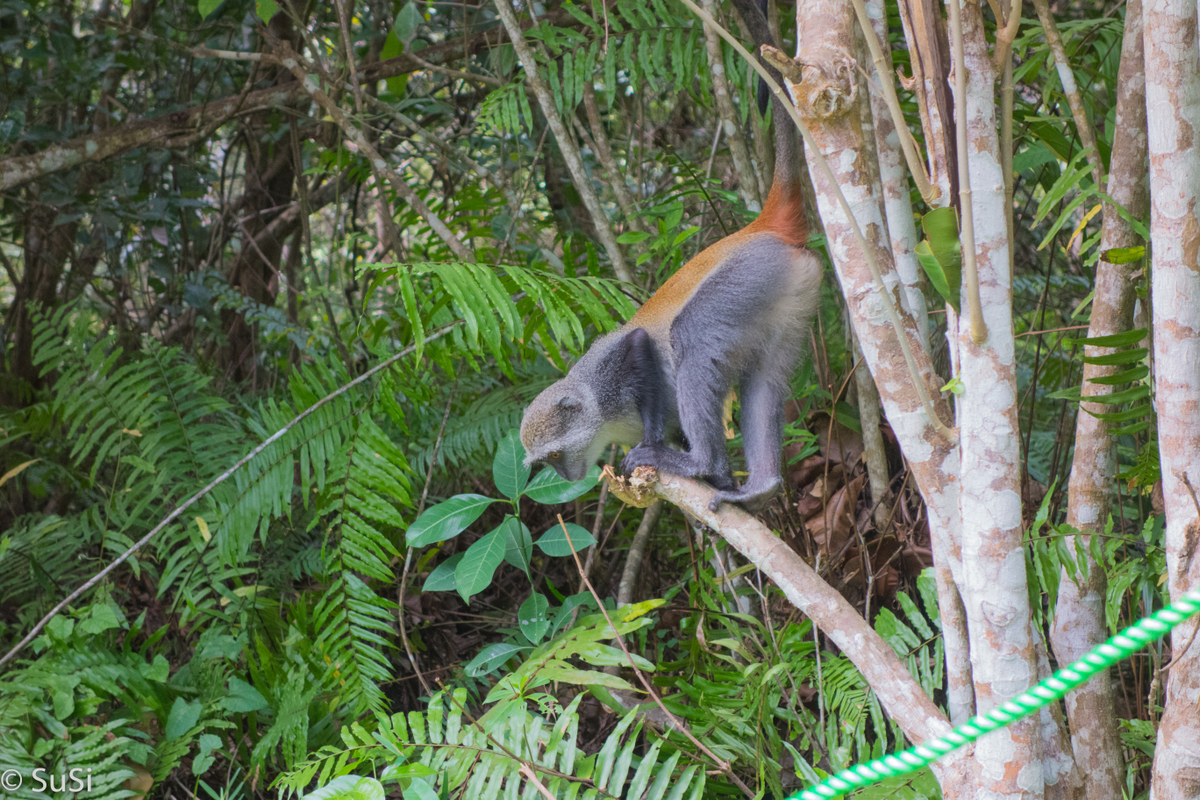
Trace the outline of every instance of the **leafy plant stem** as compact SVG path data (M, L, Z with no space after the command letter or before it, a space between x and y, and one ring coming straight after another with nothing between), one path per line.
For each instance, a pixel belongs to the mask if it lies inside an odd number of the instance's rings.
M402 350L324 397L302 412L173 510L164 519L113 561L56 605L39 620L27 634L0 659L0 666L8 662L35 638L47 624L73 601L95 586L114 570L144 546L184 512L237 472L240 468L281 438L302 421L323 406L415 351L415 344ZM440 328L425 338L423 343L428 343L444 336L463 321L456 321Z
M637 665L612 619L584 569L561 514L556 515L571 551L583 583L592 595L609 626L613 631L618 644L646 692L664 714L670 723L672 728L680 732L714 763L724 775L742 791L746 797L753 798L755 794L732 770L730 763L719 758L692 734L690 730L662 703L661 699L643 672Z

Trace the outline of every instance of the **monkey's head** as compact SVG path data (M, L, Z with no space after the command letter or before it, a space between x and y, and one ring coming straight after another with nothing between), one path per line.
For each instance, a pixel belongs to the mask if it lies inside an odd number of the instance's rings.
M600 457L608 443L601 434L603 425L599 409L592 393L580 388L568 377L547 388L533 400L524 413L520 430L520 438L526 450L526 464L531 465L537 462L547 463L565 480L574 482L583 479L589 469Z

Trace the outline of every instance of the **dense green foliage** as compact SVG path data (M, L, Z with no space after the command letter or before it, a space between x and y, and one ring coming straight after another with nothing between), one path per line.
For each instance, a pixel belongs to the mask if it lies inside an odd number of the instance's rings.
M702 30L683 7L669 0L547 4L529 31L559 112L583 142L585 162L639 283L619 283L542 114L488 3L360 2L342 29L336 4L233 0L97 3L0 0L0 161L30 156L86 136L127 138L108 158L41 172L0 195L0 298L6 307L0 372L0 650L7 652L54 606L202 491L200 498L49 624L0 674L0 768L93 771L88 797L252 797L283 791L329 796L516 797L518 783L535 775L558 797L732 797L738 784L780 798L800 783L906 744L859 673L760 576L677 513L664 512L629 603L616 607L620 569L641 512L611 500L593 477L575 486L524 467L515 429L525 403L686 260L754 214L734 190L762 176L736 175L714 106ZM1016 41L1018 245L1014 289L1028 499L1034 609L1052 614L1062 564L1079 573L1062 512L1083 349L1068 342L1087 321L1101 203L1038 27ZM893 457L894 528L875 529L858 459L834 456L830 432L855 440L859 417L845 387L853 365L841 299L826 281L811 361L797 376L788 441L790 496L766 520L865 613L934 700L945 701L944 658L920 501ZM1126 335L1129 390L1114 398L1124 481L1108 536L1092 541L1109 577L1108 619L1114 628L1160 603L1162 519L1148 497L1159 476L1139 333ZM289 40L418 198L475 256L465 264L419 212L270 60L231 59L211 51L268 52L273 38ZM1108 159L1122 20L1096 11L1061 26ZM1136 661L1123 673L1131 796L1142 791L1158 711L1146 688L1159 664ZM748 68L726 47L724 66L756 165L770 163L769 121L758 117ZM931 775L878 789L878 797L935 797ZM586 591L573 555L595 543ZM634 667L662 693L662 708L646 703ZM619 179L634 198L627 210L611 187ZM599 154L608 149L620 168L610 175ZM915 102L902 95L918 136Z

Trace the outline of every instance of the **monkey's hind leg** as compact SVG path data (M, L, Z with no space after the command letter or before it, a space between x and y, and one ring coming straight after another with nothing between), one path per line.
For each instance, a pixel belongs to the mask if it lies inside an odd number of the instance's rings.
M786 371L777 366L773 369L762 369L751 374L743 381L740 426L743 436L745 458L749 474L746 484L737 490L717 492L710 502L710 510L716 512L722 502L738 503L752 513L759 512L782 487L781 470L781 448L783 428L783 405L787 397Z

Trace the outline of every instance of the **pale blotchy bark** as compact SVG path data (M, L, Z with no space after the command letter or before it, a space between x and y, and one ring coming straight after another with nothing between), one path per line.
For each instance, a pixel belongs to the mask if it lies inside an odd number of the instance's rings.
M1200 61L1197 57L1197 5L1195 0L1145 0L1143 9L1151 213L1153 329L1158 439L1166 518L1166 557L1170 595L1173 600L1200 584L1200 558L1196 558L1200 535L1200 523L1194 491L1200 487L1200 221ZM1200 638L1197 634L1200 623L1195 617L1174 629L1164 712L1158 731L1153 770L1152 794L1158 800L1193 800L1200 795Z
M965 136L974 214L974 238L982 318L988 337L976 343L964 317L959 322L956 343L960 361L960 377L965 389L958 402L961 459L962 571L960 589L966 607L977 709L981 714L1004 703L1037 683L1037 650L1032 628L1022 535L1018 406L1003 177L1000 165L994 95L995 74L985 38L980 6L970 2L957 6L962 19L963 53L967 73L966 104ZM1027 718L979 741L975 755L980 767L980 793L1013 798L1041 798L1045 789L1042 737L1037 718ZM962 308L968 305L968 291L964 280Z
M893 257L897 270L904 285L909 310L916 320L925 349L929 352L928 315L924 295L921 289L921 269L915 254L915 247L919 239L916 229L909 191L909 183L899 133L878 83L885 80L891 81L894 73L891 67L890 51L884 50L886 61L881 70L872 74L870 89L870 103L873 120L878 166ZM866 0L865 5L877 40L885 47L888 41L886 17L882 0Z
M1091 534L1102 532L1109 517L1116 465L1115 441L1108 435L1108 424L1087 413L1111 411L1105 405L1085 403L1077 417L1073 463L1068 485L1067 523L1082 531L1082 548L1087 554L1087 578L1078 585L1063 570L1051 638L1059 664L1072 663L1108 637L1105 615L1106 573L1090 555ZM1144 219L1148 205L1145 82L1143 71L1141 0L1129 0L1126 10L1124 37L1118 79L1112 154L1107 193L1137 219ZM1114 697L1107 670L1067 696L1066 703L1076 761L1085 780L1087 797L1099 800L1121 800L1125 773ZM1098 262L1088 337L1099 337L1132 329L1135 289L1132 274L1141 263L1115 264L1102 260ZM1135 246L1141 241L1130 224L1110 206L1105 205L1100 250ZM1091 379L1110 375L1125 367L1084 364L1082 390L1085 397L1109 394L1118 387L1090 383ZM1112 352L1111 348L1087 348L1086 355L1097 356Z
M626 282L633 282L633 278L614 235L611 226L584 165L578 146L565 126L555 106L551 92L538 70L534 54L524 38L518 21L509 0L497 0L495 5L526 75L526 79L533 90L551 131L554 135L573 182L588 211L599 238L619 279Z
M962 618L952 618L960 599L945 567L958 557L956 546L959 517L959 448L941 436L926 413L882 298L878 292L867 260L837 199L835 190L809 151L807 159L827 237L829 250L841 283L852 322L890 424L899 441L927 507L939 573L939 592L948 642L956 641L955 631L962 632ZM796 63L804 65L801 82L784 81L866 237L884 284L900 314L901 325L921 378L934 396L933 410L945 421L953 418L945 401L936 395L932 367L919 330L902 297L903 287L893 265L881 197L874 193L875 176L866 145L860 113L849 4L828 0L805 3L797 18L799 44ZM945 797L972 797L975 778L964 773L941 776ZM964 648L956 651L958 673L948 674L951 684L971 675Z
M722 44L719 35L707 26L703 26L710 73L710 84L719 118L731 155L738 181L738 190L747 208L760 209L762 201L759 194L757 177L730 93L729 85L726 75ZM701 0L705 8L713 17L717 17L717 3L712 0Z
M925 298L919 286L919 266L913 248L919 238L914 224L899 136L878 86L871 84L871 112L875 119L875 136L888 232L894 260L908 300L908 308L917 322L918 336L929 354L929 320L925 308ZM946 650L947 706L953 724L963 724L974 714L974 689L971 676L971 655L967 645L966 611L953 576L961 563L960 545L947 525L930 525L938 601L941 610L943 643ZM931 53L913 51L912 64L918 81L919 97L931 96L929 108L937 109L937 87L946 84L940 75L937 79L920 77L920 64L941 65L941 55L934 46L947 47L944 38L937 43L918 38L910 42L935 50ZM944 202L949 200L950 171L942 161L953 151L936 145L930 151L932 174L941 176L939 189ZM866 7L878 41L888 42L880 1L870 0ZM922 113L925 130L941 135L943 124L936 114ZM875 80L885 79L876 71ZM887 80L893 74L887 67Z

